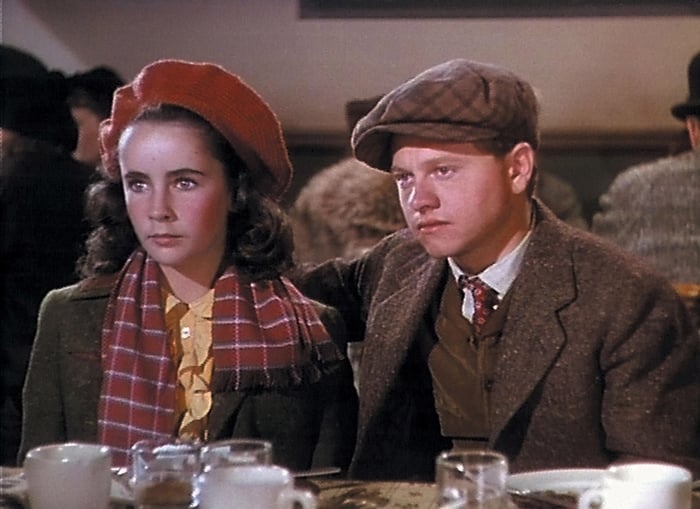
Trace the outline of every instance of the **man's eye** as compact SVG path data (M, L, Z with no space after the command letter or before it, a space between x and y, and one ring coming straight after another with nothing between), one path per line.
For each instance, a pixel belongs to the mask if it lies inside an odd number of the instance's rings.
M410 174L406 173L400 173L396 172L391 174L399 186L403 186L407 185L410 180Z
M440 176L448 176L455 172L453 167L444 166L440 166L435 169L435 172Z

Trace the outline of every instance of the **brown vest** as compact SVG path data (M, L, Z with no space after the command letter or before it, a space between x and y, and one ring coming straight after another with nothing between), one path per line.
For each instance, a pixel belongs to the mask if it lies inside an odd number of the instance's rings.
M448 276L439 306L436 310L434 318L435 330L438 340L429 354L428 364L432 379L434 398L443 436L452 438L455 446L466 447L483 445L488 439L490 429L489 414L490 397L500 336L507 314L508 295L491 315L477 337L472 324L461 315L462 295L453 277Z

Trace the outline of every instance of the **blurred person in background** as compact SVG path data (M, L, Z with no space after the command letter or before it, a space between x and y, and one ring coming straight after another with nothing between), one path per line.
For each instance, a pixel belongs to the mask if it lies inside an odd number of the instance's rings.
M359 255L385 236L405 226L393 179L387 174L375 171L353 157L349 156L319 171L304 185L290 210L290 215L295 238L295 255L298 263L319 262L336 257L350 259ZM358 120L372 109L381 96L348 101L345 105L345 114L348 138Z
M389 175L375 171L354 158L346 158L316 173L301 190L290 211L295 239L295 255L298 262L318 262L337 257L351 259L361 254L387 235L405 226L393 179Z
M0 49L0 76L2 100L0 111L1 162L0 171L0 450L3 465L14 465L19 445L22 408L21 393L36 327L40 301L49 290L77 281L76 263L88 230L83 213L83 195L93 169L74 160L70 155L76 146L77 132L67 104L68 83L62 73L48 70L36 57L16 48L4 45Z
M69 93L67 98L71 113L78 129L78 138L77 145L72 155L76 160L95 168L100 162L99 139L99 125L101 121L109 117L113 93L119 86L123 85L123 80L114 70L105 66L99 66L84 72L76 73L68 77Z
M583 214L582 205L576 189L566 180L549 171L545 171L540 168L538 168L534 193L540 200L552 210L557 217L574 226L584 229L588 229L589 225Z
M628 168L616 177L609 188L600 198L600 212L594 215L592 229L596 233L612 240L627 250L647 260L669 279L685 299L693 314L696 325L700 328L700 86L700 51L690 61L687 69L688 93L686 100L673 106L670 111L674 117L685 124L689 149L661 159Z

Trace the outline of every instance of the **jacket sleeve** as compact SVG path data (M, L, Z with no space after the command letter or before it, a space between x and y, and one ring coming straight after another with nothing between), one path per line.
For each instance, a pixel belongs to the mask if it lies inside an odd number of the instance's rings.
M606 433L608 449L617 453L618 459L649 458L684 464L698 475L700 469L700 343L696 330L691 325L682 303L670 288L664 291L647 293L646 298L640 300L639 312L635 321L618 321L610 325L610 332L601 350L600 360L605 379L605 388L602 405L602 423ZM624 308L626 302L618 302Z
M363 340L368 312L385 268L387 258L391 256L393 250L402 250L402 240L406 232L402 230L385 238L360 257L348 261L338 258L314 266L309 264L297 267L291 277L294 283L305 295L322 303L331 306L339 311L346 328L348 341L354 342Z
M23 392L23 412L22 439L17 463L22 464L25 455L32 448L43 444L66 441L66 434L62 401L59 362L61 341L58 326L62 312L57 292L52 291L44 299L40 307L37 331L34 342Z
M342 353L344 357L325 377L321 384L321 395L323 402L319 436L313 455L312 467L337 466L345 471L349 465L354 449L357 426L358 398L353 381L353 371L347 357L347 343L345 326L338 310L324 306L325 310L320 315L330 335Z

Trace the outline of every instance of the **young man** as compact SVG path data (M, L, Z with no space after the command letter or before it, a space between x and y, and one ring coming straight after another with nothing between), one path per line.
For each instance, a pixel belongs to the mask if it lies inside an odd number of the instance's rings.
M569 227L532 196L538 140L537 105L531 86L505 69L466 60L453 60L431 68L391 91L355 127L351 140L357 159L394 175L407 226L352 262L328 261L302 276L299 282L309 295L340 308L353 337L364 337L364 355L360 373L360 406L357 443L350 474L356 477L432 479L435 454L450 447L490 447L508 455L512 471L570 467L601 467L618 460L649 457L697 467L700 416L699 343L682 303L667 282L640 262L582 230Z

